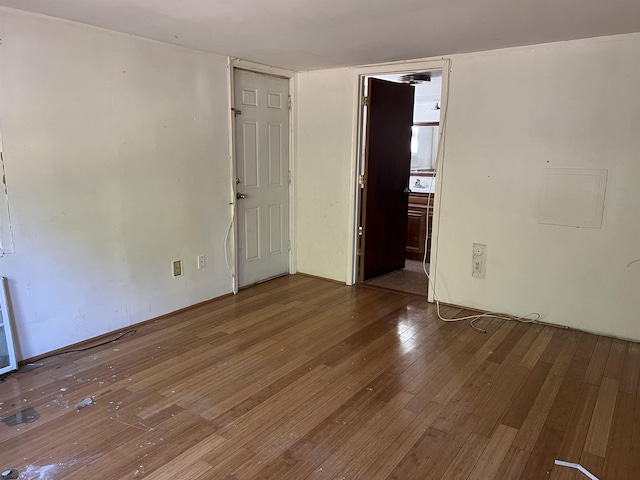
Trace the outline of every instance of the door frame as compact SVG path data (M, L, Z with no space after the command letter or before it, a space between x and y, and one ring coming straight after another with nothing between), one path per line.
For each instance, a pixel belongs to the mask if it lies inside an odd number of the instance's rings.
M439 140L437 158L437 178L434 202L431 252L430 261L430 271L433 288L428 288L428 301L433 303L437 274L438 239L445 158L444 152L448 105L451 59L428 60L382 64L360 67L357 71L356 93L354 108L355 125L352 160L351 199L351 209L350 228L352 239L349 246L348 285L356 284L358 280L359 219L361 211L359 176L364 173L362 169L363 142L366 119L364 114L365 110L361 100L364 94L366 77L387 74L402 74L425 71L442 70L442 83Z
M290 173L289 182L289 274L297 273L296 225L297 214L295 196L295 160L296 131L295 127L296 117L296 72L285 69L265 65L236 58L229 58L227 70L228 75L229 121L229 135L231 174L230 183L231 187L230 198L231 216L229 230L229 237L223 248L231 247L230 257L232 282L232 290L234 294L238 292L238 265L237 204L236 200L237 186L235 181L237 177L236 164L236 136L235 115L233 110L235 103L235 73L236 69L287 79L291 106L289 110L289 151L288 168Z

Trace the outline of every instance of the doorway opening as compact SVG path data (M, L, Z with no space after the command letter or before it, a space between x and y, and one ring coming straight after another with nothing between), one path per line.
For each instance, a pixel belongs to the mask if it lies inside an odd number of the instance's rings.
M436 173L442 133L440 128L443 98L443 68L416 71L363 75L361 87L363 93L358 170L359 187L358 191L357 268L357 277L360 282L368 285L420 295L428 296L429 281L426 274L431 268L434 208L436 204ZM398 100L410 88L411 104ZM388 138L388 131L393 138Z

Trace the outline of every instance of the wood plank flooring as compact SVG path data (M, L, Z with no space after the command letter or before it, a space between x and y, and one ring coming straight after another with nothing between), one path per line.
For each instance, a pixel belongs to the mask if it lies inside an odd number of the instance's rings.
M139 327L136 334L97 349L43 360L40 369L10 375L0 386L0 418L33 406L41 416L34 422L9 426L0 422L0 469L17 468L25 479L322 479L580 479L577 471L553 465L555 459L579 463L603 480L640 479L640 399L638 395L640 352L639 344L543 326L491 320L478 322L488 333L477 333L465 323L445 323L436 319L433 306L421 297L365 287L348 287L305 276L288 276ZM74 405L89 396L96 403L77 411ZM466 312L446 307L443 313L450 316Z
M366 281L366 285L374 286L390 290L414 294L426 297L428 292L428 279L424 273L423 268L422 261L406 259L404 269L398 270ZM427 263L427 269L430 267Z

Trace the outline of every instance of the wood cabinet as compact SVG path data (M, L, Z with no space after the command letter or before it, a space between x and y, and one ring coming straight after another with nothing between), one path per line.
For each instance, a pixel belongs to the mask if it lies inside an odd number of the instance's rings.
M409 196L407 231L406 258L414 260L423 260L426 248L427 254L427 263L429 262L431 239L433 208L433 195L415 193Z

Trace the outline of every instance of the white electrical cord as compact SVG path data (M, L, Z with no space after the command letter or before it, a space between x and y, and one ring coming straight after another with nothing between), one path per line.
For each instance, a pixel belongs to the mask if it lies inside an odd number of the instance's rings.
M555 460L555 465L567 467L575 469L579 471L592 480L599 480L598 478L586 469L581 465L576 463L567 462L559 460Z
M436 304L436 312L439 319L446 322L454 322L470 320L470 326L475 330L480 332L487 333L487 331L475 325L476 322L483 318L494 318L517 321L524 323L533 323L540 319L541 315L535 312L522 316L516 316L508 314L496 312L488 312L480 314L453 318L447 318L442 316L440 312L440 302L437 297L435 287L427 267L427 255L428 251L427 247L429 239L429 223L427 220L427 231L425 237L425 246L423 260L423 270L428 279L428 284L433 293L433 299ZM431 185L427 199L427 207L434 208L431 204L435 190L435 184L437 176L439 161L444 157L445 143L441 141L446 131L446 125L448 110L446 108L444 116L441 123L442 127L439 132L438 155L436 159L436 167L431 181ZM447 93L449 90L449 78L447 75ZM440 219L440 215L438 215L438 223Z
M539 313L531 313L521 317L497 312L488 312L480 314L453 318L447 318L442 316L440 312L440 302L437 298L434 284L427 268L427 259L429 235L429 225L427 221L427 231L425 237L425 246L422 264L424 272L428 279L429 286L432 290L438 318L446 322L453 322L470 320L470 325L473 329L487 334L486 330L476 326L475 323L483 318L496 318L506 320L512 320L524 323L533 323L541 318ZM433 195L433 186L437 176L434 173L431 186L427 200L427 205L430 206Z

